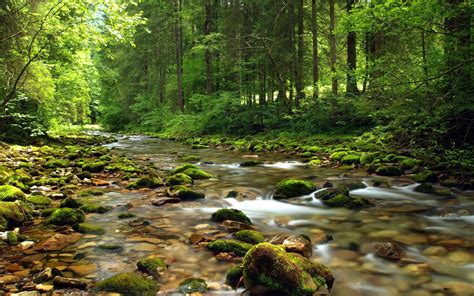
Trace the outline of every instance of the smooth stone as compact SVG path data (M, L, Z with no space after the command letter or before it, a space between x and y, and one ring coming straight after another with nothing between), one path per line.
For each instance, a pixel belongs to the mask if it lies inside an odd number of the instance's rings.
M448 259L454 262L459 263L470 263L472 257L469 253L461 251L455 251L448 254Z
M399 232L395 230L383 230L379 231L376 231L369 234L369 237L376 238L391 238L396 236L399 235Z
M84 265L72 265L67 268L72 271L79 276L83 277L94 273L97 272L98 268L96 264L88 264Z
M291 252L298 253L302 255L307 258L310 258L312 255L312 246L311 241L310 241L305 237L301 235L293 235L295 236L290 236L286 238L283 242L283 246L284 246L287 252Z
M84 282L79 280L57 276L53 279L53 283L55 287L60 288L73 288L83 290L87 287L87 283Z
M237 221L227 220L226 220L221 223L223 224L219 225L219 227L223 226L225 230L232 233L242 230L255 230L255 228L254 226L243 223Z
M390 242L386 242L388 243L377 243L375 246L375 255L379 257L394 260L398 260L402 258L405 254L405 251L398 244Z
M446 248L445 248L441 246L430 246L423 251L423 255L428 256L440 256L446 254L447 252Z
M158 206L156 207L162 206L166 204L173 204L180 203L182 199L170 197L160 197L162 198L157 198L152 200L151 202L153 206Z
M35 243L36 242L30 241L25 241L21 242L18 246L21 250L26 250L32 247Z
M83 249L91 247L93 247L97 246L97 243L95 242L89 242L85 243L77 247L78 250Z
M37 246L37 249L42 250L47 252L50 251L58 251L63 249L67 246L76 242L82 237L79 233L63 234L57 233L45 241L44 241Z
M401 243L409 245L416 244L424 244L428 243L428 241L426 237L422 235L417 235L401 234L403 235L398 235L394 237L393 236L393 240Z
M23 270L24 269L21 265L14 263L16 264L11 264L6 266L5 269L6 271L11 273Z
M195 226L194 225L194 229L199 230L207 229L211 227L210 224L199 224Z
M39 284L35 287L36 289L37 290L43 292L48 292L54 289L54 286L52 285L43 284Z
M41 294L40 292L36 291L22 291L24 292L14 293L10 295L12 296L40 296Z
M0 284L11 284L16 283L20 281L20 278L14 275L3 275L5 276L0 276Z
M432 271L431 266L428 264L410 264L403 267L403 270L408 274L414 275L429 274L430 271Z

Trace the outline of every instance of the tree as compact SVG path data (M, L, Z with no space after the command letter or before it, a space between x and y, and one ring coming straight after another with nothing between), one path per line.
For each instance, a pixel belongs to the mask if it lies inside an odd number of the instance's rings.
M339 93L338 92L338 82L336 69L337 49L336 45L335 26L335 0L329 0L330 10L329 38L330 54L330 67L332 78L332 92L335 94Z
M356 33L352 30L347 33L347 75L346 92L352 94L357 94L358 92L357 81L355 76L355 72L357 68L357 62L356 39ZM354 4L355 0L347 0L347 14L350 15L352 11Z
M182 60L183 62L182 51L183 47L182 40L181 14L182 9L182 5L181 0L175 0L174 5L175 3L175 31L176 61L177 89L178 107L181 112L184 112L184 103L183 82L183 73Z
M319 90L319 68L318 45L318 39L317 16L317 4L316 0L311 0L312 5L311 7L312 15L311 19L312 41L313 49L312 54L313 66L312 64L313 84L313 99L315 102L318 98Z

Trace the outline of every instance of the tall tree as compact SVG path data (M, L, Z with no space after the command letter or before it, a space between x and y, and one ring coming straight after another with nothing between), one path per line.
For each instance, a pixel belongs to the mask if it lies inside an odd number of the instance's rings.
M297 41L298 46L297 53L297 57L296 80L295 84L296 88L296 106L299 106L300 101L305 98L304 87L304 52L305 54L304 47L304 0L297 0L297 34L298 32Z
M335 0L329 0L330 12L329 10L330 15L329 32L330 59L330 67L332 78L332 92L335 94L339 93L338 92L338 82L336 68L337 49L336 47L335 24L336 20L335 19Z
M181 0L175 0L174 5L175 3L175 37L176 53L176 57L177 91L178 107L181 112L184 112L184 105L183 80L182 52L183 47L182 36L181 20L182 4Z
M359 92L356 79L355 73L357 66L356 38L356 33L351 29L347 34L347 75L346 92L352 94L356 94ZM355 0L347 0L346 7L348 16L350 15L354 6Z
M209 49L209 44L206 44L205 56L206 70L206 89L207 95L211 95L213 93L212 60L213 60L212 56L212 52L210 48ZM217 7L213 8L212 0L204 0L205 19L204 28L204 33L206 37L209 37L213 29L212 27L213 23L213 9L217 9ZM209 40L206 41L209 42Z
M317 100L319 93L319 68L318 45L318 39L317 16L317 0L311 0L312 5L311 7L312 15L311 19L312 41L313 49L312 54L312 58L313 62L312 66L313 82L313 100Z

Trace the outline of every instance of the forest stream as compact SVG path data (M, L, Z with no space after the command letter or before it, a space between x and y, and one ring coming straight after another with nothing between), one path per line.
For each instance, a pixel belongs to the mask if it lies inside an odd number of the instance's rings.
M162 169L171 169L179 165L176 154L193 154L200 157L199 167L217 177L207 180L197 181L193 187L205 193L205 199L156 207L149 203L154 191L125 191L116 186L108 186L106 195L90 197L105 206L113 206L113 210L103 214L89 214L85 222L103 227L106 235L85 235L80 240L64 249L32 260L41 260L47 267L77 266L62 273L66 276L78 278L81 273L86 280L101 280L117 273L135 271L135 261L149 255L158 255L166 259L168 270L160 279L161 285L160 291L173 291L184 278L193 277L205 279L213 289L210 295L239 295L243 290L234 291L224 284L227 270L234 264L216 257L208 250L191 245L188 240L192 234L216 234L216 224L210 221L211 214L220 208L233 208L241 210L251 219L256 228L270 238L280 233L308 235L313 242L313 260L328 265L336 279L331 295L454 295L471 295L474 278L474 264L472 227L474 223L474 193L470 191L454 191L454 199L414 192L414 182L406 177L390 177L370 176L364 171L342 171L336 168L308 167L295 156L273 153L259 153L258 159L265 164L251 167L242 167L238 164L252 156L247 153L217 149L191 150L191 147L177 142L141 136L112 135L118 140L106 146L119 153L148 162ZM350 195L364 197L375 203L374 207L357 210L324 207L312 194L284 201L272 200L272 191L275 184L286 178L295 178L313 181L320 188L322 183L347 184L361 181L368 187L351 191ZM374 244L391 241L400 244L406 254L399 260L382 259L374 254ZM116 244L124 247L116 252L98 251L97 245ZM126 210L125 204L133 205L127 212L137 215L134 219L118 220L117 215ZM26 234L32 236L41 235L32 227ZM372 187L374 179L388 185Z

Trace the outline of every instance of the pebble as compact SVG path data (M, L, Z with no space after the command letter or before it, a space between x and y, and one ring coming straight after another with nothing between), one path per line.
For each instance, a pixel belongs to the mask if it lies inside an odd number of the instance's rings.
M0 284L9 284L16 283L20 281L20 278L14 275L3 275L5 276L0 276Z
M469 253L461 251L456 251L448 254L448 259L454 262L459 263L464 263L466 264L471 263L471 256Z
M423 251L423 255L428 256L440 256L446 254L447 251L446 248L445 248L441 246L430 246Z
M42 284L38 284L35 288L39 291L43 292L47 292L53 290L54 288L54 286L52 285Z
M383 230L379 231L376 231L369 234L369 237L376 238L391 238L396 236L399 235L399 232L395 230Z

